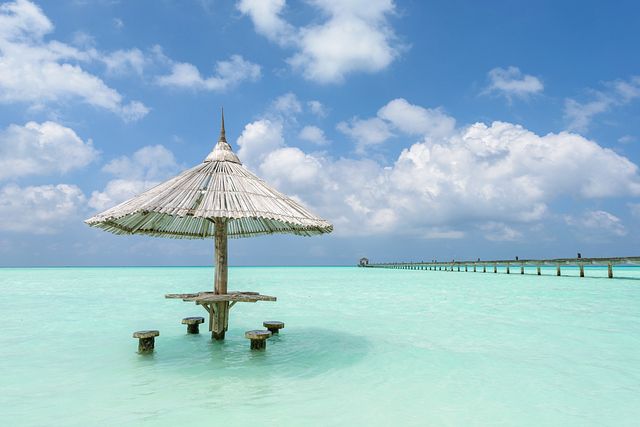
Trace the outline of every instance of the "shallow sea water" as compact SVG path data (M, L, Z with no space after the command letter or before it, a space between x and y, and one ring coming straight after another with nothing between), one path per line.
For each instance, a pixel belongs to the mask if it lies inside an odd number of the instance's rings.
M179 300L164 300L163 294L211 289L212 268L94 268L0 269L0 426L242 426L246 425L283 426L638 426L640 418L640 269L616 267L615 274L626 278L606 279L606 269L586 269L587 278L578 278L575 268L562 271L575 277L555 277L553 269L546 269L543 276L506 274L335 268L272 268L230 268L230 289L255 291L279 297L277 302L239 303L231 310L230 327L224 343L212 342L204 324L199 335L187 335L181 317L207 314L202 308ZM287 324L281 335L270 339L265 352L251 351L243 331L260 328L263 320L282 320ZM153 355L138 355L133 330L160 329Z

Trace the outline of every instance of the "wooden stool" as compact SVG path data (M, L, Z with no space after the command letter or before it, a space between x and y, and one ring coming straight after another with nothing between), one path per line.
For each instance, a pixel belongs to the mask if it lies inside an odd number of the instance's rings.
M263 326L267 328L272 334L278 334L280 329L284 328L284 323L279 321L263 321Z
M260 330L245 331L245 338L250 339L251 341L251 350L262 350L266 349L266 340L272 335L270 331Z
M187 325L187 333L190 334L199 334L199 324L201 324L205 321L203 317L185 317L187 318L183 318L181 323Z
M155 337L159 335L159 331L155 330L147 330L143 331L138 331L133 333L133 338L138 338L139 342L138 351L142 353L143 352L152 352L154 349L154 345Z

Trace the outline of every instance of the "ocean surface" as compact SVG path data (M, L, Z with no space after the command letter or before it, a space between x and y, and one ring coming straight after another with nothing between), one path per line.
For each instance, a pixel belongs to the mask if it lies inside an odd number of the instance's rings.
M212 268L80 268L0 269L0 426L453 426L638 426L640 422L640 269L615 267L616 280L605 279L606 269L586 268L587 278L578 278L576 269L563 269L564 277L555 277L555 269L545 269L542 278L535 275L393 270L350 268L230 268L229 288L278 296L278 302L239 303L231 310L230 327L225 342L212 342L204 324L199 335L187 335L182 317L207 314L193 303L164 299L164 294L212 289ZM264 352L251 351L243 331L260 328L263 320L282 320L286 325L280 336L270 339ZM137 341L130 335L141 329L160 329L153 355L137 355Z

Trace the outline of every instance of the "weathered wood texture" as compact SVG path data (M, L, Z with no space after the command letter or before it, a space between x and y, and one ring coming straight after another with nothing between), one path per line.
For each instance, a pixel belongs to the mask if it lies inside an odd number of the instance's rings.
M263 326L267 328L272 334L278 334L280 329L284 328L285 326L286 325L282 322L278 321L263 321Z
M251 346L250 344L252 350L262 350L266 349L266 340L272 336L272 334L270 331L260 330L245 331L245 337L251 340Z
M133 333L133 338L139 338L138 348L138 352L143 353L154 351L155 337L159 335L159 331L155 330L146 330L144 331L138 331Z
M215 270L214 291L216 295L227 295L227 290L228 269L227 260L228 253L227 248L228 241L227 232L227 220L218 218L214 220L215 224ZM211 327L212 337L217 340L223 340L228 326L229 303L228 300L219 300L211 305L213 312Z
M226 294L219 294L209 291L194 293L166 294L164 298L173 299L181 299L187 302L194 302L198 305L200 305L209 313L209 330L212 334L212 338L216 340L220 340L224 339L225 333L228 328L229 314L230 308L238 302L245 302L254 303L258 301L277 301L275 296L261 295L257 292L252 292L248 291L242 292L230 292Z
M260 301L277 301L277 298L273 296L263 295L256 292L231 292L223 295L219 295L208 292L201 292L199 293L177 294L169 294L165 295L165 298L172 299L181 299L187 302L195 302L199 304L204 304L227 301L228 302L247 302L254 303Z
M199 334L199 324L204 323L204 318L202 317L189 317L182 319L182 324L186 324L187 326L187 333L190 334Z

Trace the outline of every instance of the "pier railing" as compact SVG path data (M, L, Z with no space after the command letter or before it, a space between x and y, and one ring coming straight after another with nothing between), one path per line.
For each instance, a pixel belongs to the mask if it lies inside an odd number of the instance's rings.
M461 261L434 261L382 263L374 263L360 264L360 267L415 270L446 271L496 273L501 269L507 274L511 274L512 267L519 268L518 274L525 274L525 267L530 266L536 267L536 275L542 275L541 266L556 266L556 276L561 276L561 267L566 266L574 266L579 268L579 277L585 277L584 266L607 266L608 278L613 278L613 266L618 265L640 265L640 257L583 258L533 259L493 260Z

